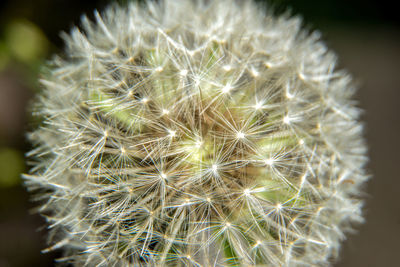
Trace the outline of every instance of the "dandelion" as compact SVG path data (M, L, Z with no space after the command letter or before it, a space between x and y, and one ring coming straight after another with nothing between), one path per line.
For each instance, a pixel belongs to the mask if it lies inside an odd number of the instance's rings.
M75 27L69 35L64 34L66 45L65 57L55 57L43 77L43 91L34 110L44 118L43 125L29 135L36 148L28 155L33 162L31 173L24 175L26 185L40 203L39 212L45 216L51 233L47 250L63 249L65 255L59 261L82 266L327 266L337 254L340 242L353 223L362 221L359 188L368 177L365 172L366 150L358 117L360 112L351 99L355 89L348 74L335 69L336 58L319 39L319 35L302 30L299 17L265 15L252 1L204 0L164 0L145 4L131 3L124 7L113 5L100 14L95 11L95 22L82 18L83 32Z

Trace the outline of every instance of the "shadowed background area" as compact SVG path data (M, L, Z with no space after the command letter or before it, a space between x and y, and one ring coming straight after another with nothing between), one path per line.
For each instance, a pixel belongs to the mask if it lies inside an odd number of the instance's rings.
M368 168L373 177L366 186L365 191L366 204L364 210L367 223L355 227L358 232L347 235L348 239L343 244L339 260L334 266L346 267L379 266L396 266L400 246L397 239L400 235L400 212L398 199L400 180L397 176L400 125L399 120L400 110L397 102L400 96L400 26L396 8L389 1L335 0L272 0L267 2L280 13L288 8L295 14L300 14L304 17L306 28L320 30L328 47L336 51L339 57L339 66L350 71L360 85L357 97L360 106L364 111L363 120L366 124L365 133L369 147L370 162ZM91 17L95 8L101 10L111 1L107 0L89 1L67 0L14 0L0 2L0 267L13 266L53 266L55 258L62 256L59 251L43 254L40 251L46 248L46 229L43 218L36 214L31 214L35 205L29 202L29 196L21 184L20 173L27 171L23 154L31 149L25 138L25 133L37 124L26 109L32 96L40 90L37 79L40 67L51 54L61 51L63 44L59 35L59 31L68 31L74 25L79 25L80 14L87 13Z

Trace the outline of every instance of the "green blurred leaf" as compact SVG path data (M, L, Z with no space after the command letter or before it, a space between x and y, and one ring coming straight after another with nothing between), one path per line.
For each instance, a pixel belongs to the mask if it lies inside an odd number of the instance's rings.
M0 71L1 71L6 67L8 63L10 58L7 50L7 46L2 42L0 42Z
M17 59L27 64L34 64L38 60L45 56L49 47L49 43L43 32L35 25L27 20L21 19L11 21L6 27L5 30L5 43L8 49L10 54L14 56Z
M17 185L21 182L20 176L24 169L24 159L23 154L19 151L14 149L8 148L0 148L0 187L11 187Z

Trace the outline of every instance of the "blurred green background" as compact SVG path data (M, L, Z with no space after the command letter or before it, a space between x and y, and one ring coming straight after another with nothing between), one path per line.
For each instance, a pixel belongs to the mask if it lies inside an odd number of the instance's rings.
M343 267L384 266L400 266L397 259L400 248L398 240L400 236L400 217L399 198L400 178L397 171L398 153L400 146L399 138L400 60L400 27L398 10L395 6L395 1L339 0L273 0L267 1L278 13L290 9L292 13L303 15L307 28L320 30L328 46L339 54L339 66L349 70L361 85L357 97L361 108L365 110L363 119L366 123L366 136L370 150L369 172L374 176L365 189L367 202L364 211L367 222L356 229L358 233L348 236L348 240L344 242L339 261L334 265ZM21 184L20 174L27 171L23 154L31 149L24 136L35 124L27 110L30 100L35 93L40 90L37 81L41 65L53 54L62 50L63 44L59 35L60 31L68 31L74 25L79 25L80 16L85 13L91 17L95 8L101 10L112 1L106 0L89 1L67 0L12 0L0 2L0 267L17 266L53 266L55 258L61 256L60 252L41 254L41 250L46 249L46 230L43 219L36 214L30 214L34 204L29 202L29 196Z

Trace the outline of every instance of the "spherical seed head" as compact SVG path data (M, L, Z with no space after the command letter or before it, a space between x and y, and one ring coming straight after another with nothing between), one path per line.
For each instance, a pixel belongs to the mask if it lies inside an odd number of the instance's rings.
M36 192L43 205L40 210L47 218L52 233L50 250L63 247L67 256L63 259L77 265L108 266L326 266L339 249L339 241L352 222L363 220L360 214L361 204L357 197L360 185L367 179L364 169L366 149L361 135L362 127L358 121L359 111L350 99L354 91L349 74L335 70L335 57L318 39L318 34L300 30L301 22L297 17L265 15L252 1L165 0L141 5L131 3L127 7L111 6L102 15L96 14L96 23L83 18L84 35L78 28L66 36L67 58L56 57L42 81L44 88L37 109L46 119L42 126L31 134L31 139L38 147L30 153L37 162L29 175L25 175L27 187Z

